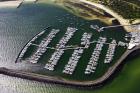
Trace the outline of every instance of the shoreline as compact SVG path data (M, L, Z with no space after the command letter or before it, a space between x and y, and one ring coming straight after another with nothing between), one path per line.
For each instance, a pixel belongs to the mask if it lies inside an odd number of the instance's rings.
M131 24L130 24L129 20L125 19L121 16L114 12L114 11L103 5L99 4L89 1L84 0L80 0L78 1L83 3L92 5L98 8L103 10L111 15L118 20L121 25L133 25ZM123 28L128 32L134 32L132 31L136 29L134 28L133 28L129 26L130 27L124 26ZM136 24L140 22L140 19L138 19L134 21L133 24Z
M6 69L8 68L2 67L0 69L0 74L3 74L15 77L19 77L20 78L32 80L42 82L52 83L54 84L67 85L75 87L87 87L85 88L97 87L103 84L104 84L104 82L108 81L117 69L122 63L129 55L130 54L134 51L139 49L140 47L140 46L135 47L133 50L130 50L126 51L123 55L118 61L118 62L113 65L113 66L109 68L107 72L101 77L98 79L91 81L77 81L67 80L63 78L61 78L50 76L41 75L30 72L20 71L15 70L11 69Z

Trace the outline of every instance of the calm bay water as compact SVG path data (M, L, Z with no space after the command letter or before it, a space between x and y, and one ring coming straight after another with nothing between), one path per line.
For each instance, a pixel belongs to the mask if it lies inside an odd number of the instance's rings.
M52 25L54 26L58 24L63 27L63 25L68 24L66 23L61 23L62 20L66 20L64 18L64 16L67 16L67 20L71 20L68 22L76 21L84 21L72 15L61 9L54 7L50 5L43 5L37 4L39 5L29 4L24 4L23 6L18 9L0 9L0 50L1 48L0 57L0 66L4 67L13 68L17 67L14 63L17 57L17 56L23 47L33 36L41 31L48 26ZM76 24L76 22L75 23L72 24Z
M74 25L80 23L85 23L89 24L89 22L89 21L82 20L82 19L71 14L70 14L62 9L54 7L50 5L36 4L37 5L31 4L24 4L21 8L17 9L0 9L0 67L15 68L13 69L18 68L17 69L21 67L28 68L28 66L24 64L24 66L15 65L14 63L17 57L17 56L23 47L27 42L29 40L36 34L42 30L44 28L51 25L56 26L63 26L66 24L73 23L69 25ZM127 65L123 71L120 76L116 78L116 81L114 81L110 84L105 87L104 87L99 90L89 90L82 91L78 89L71 88L67 88L63 86L51 84L47 84L34 81L31 81L13 77L7 76L1 74L0 77L0 93L64 93L62 92L71 93L86 93L84 92L91 93L111 93L115 91L116 91L118 87L121 91L118 93L123 93L130 91L129 87L131 87L131 84L129 84L124 80L122 85L126 83L130 86L123 88L125 89L121 89L118 82L122 79L128 78L129 74L130 73L123 74L124 72L128 72L125 70L129 69L133 70L133 68L132 67L138 66L136 64L139 64L137 59L135 63L130 68L130 64ZM131 81L132 85L137 85L135 80L140 80L140 79L135 77L135 75L139 75L140 77L140 72L135 73L131 72L132 75L129 80ZM94 23L98 24L103 25L102 23L97 23L100 21L95 21L90 23L94 24ZM63 20L67 21L66 23L62 23ZM135 71L139 71L140 69L134 69Z

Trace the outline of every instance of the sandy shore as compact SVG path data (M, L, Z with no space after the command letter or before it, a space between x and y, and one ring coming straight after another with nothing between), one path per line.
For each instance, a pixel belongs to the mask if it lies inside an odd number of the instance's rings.
M78 0L81 2L92 5L103 10L111 15L119 21L121 25L131 25L129 21L129 20L124 19L123 17L119 15L115 12L107 7L103 5L89 1L85 0ZM125 26L124 28L127 32L131 32L135 30L133 28L129 26ZM138 20L137 19L137 21L138 21ZM140 20L139 19L139 21L140 21Z
M15 8L19 6L22 1L23 0L20 0L16 1L8 1L0 2L0 8L10 7L14 7Z

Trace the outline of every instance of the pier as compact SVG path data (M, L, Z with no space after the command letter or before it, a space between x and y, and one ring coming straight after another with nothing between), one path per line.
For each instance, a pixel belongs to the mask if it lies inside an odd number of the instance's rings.
M54 70L55 64L56 66L60 58L63 54L64 53L64 49L62 49L66 47L65 46L72 37L76 31L77 29L76 28L68 27L66 32L64 36L61 38L59 42L56 46L57 49L53 54L44 68L52 71Z
M97 44L96 45L96 46L92 54L86 69L85 70L85 74L89 74L94 73L98 64L98 61L102 50L103 46L107 39L103 37L100 37Z
M74 71L75 70L79 60L80 59L82 54L83 54L84 50L84 48L78 48L80 49L75 49L71 57L70 57L67 65L65 65L63 72L63 73L72 75ZM84 33L82 36L81 41L81 45L83 45L87 48L88 48L90 44L89 43L92 36L91 32L90 34L88 33Z

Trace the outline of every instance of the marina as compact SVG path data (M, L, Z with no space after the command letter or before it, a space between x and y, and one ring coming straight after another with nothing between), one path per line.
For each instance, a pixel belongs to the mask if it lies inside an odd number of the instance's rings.
M61 29L54 29L53 27L49 27L49 30L47 28L46 30L41 32L32 39L23 49L19 56L18 60L25 62L24 61L34 64L37 64L43 61L40 61L45 58L44 64L43 69L48 71L51 73L56 72L59 66L62 62L61 62L67 52L69 54L68 59L64 61L64 63L62 67L60 68L61 70L60 74L68 76L72 76L76 74L80 66L81 60L83 58L87 60L85 63L86 63L82 69L83 71L81 72L85 77L89 75L93 75L97 73L99 69L100 65L99 59L100 60L103 51L105 46L108 50L104 53L106 53L104 58L101 59L104 61L104 65L112 63L113 58L114 59L116 47L119 46L123 48L127 48L128 47L127 43L121 42L123 41L119 41L117 42L114 38L112 41L108 42L108 38L106 37L99 37L98 40L94 40L93 32L83 32L79 35L80 39L79 37L80 42L78 41L76 45L68 44L71 42L75 42L72 40L76 40L74 39L76 36L78 32L79 34L79 29L74 27L69 27L69 25L63 33L62 34ZM35 46L36 48L32 53L30 56L24 59L23 58L25 53L29 51L31 46ZM90 54L89 54L87 58L84 58L86 51L92 47L93 47L93 43L95 46L92 51L94 51ZM59 35L59 41L58 39L55 45L54 42L52 47L52 43ZM49 52L49 51L53 51L49 54L51 55L47 58L44 57L45 55L46 57ZM45 33L48 31L49 31L49 34ZM61 34L61 39L60 37Z
M130 55L126 62L124 60L129 54L133 52L135 56L140 47L139 36L140 38L139 31L134 31L139 29L139 26L135 25L132 33L127 32L121 27L119 23L113 23L111 26L97 19L87 20L77 15L78 9L76 8L74 13L56 5L56 2L47 4L49 0L26 0L23 2L13 1L6 1L10 4L4 4L4 2L0 2L0 45L1 50L0 55L0 74L0 88L2 93L37 93L35 92L44 93L63 93L61 92L70 93L107 93L105 92L112 93L133 93L131 92L139 93L139 83L137 82L139 77L139 60L132 56L132 59L130 61ZM76 30L71 38L64 44L66 39L65 37L59 46L60 41L64 36L66 32L68 27L72 28L76 28ZM94 68L89 64L88 64L92 56L93 52L99 56ZM51 32L53 30L60 30L57 33L48 38L47 37ZM106 38L106 41L101 48L99 40L102 38ZM49 62L53 55L54 57L53 59L57 60L53 64ZM86 75L85 72L88 65L90 65L89 68L92 67L91 72L88 70ZM90 4L82 3L87 7L97 7ZM50 28L42 31L42 29L47 27L51 26ZM81 11L83 7L77 5ZM81 13L85 12L85 14L80 15L86 15L86 11L80 12ZM73 0L65 0L68 1L72 1L76 4ZM124 64L127 64L121 69ZM99 89L98 88L103 86L103 88ZM48 67L45 66L49 63ZM59 2L64 0L58 0ZM74 7L69 6L70 8ZM127 80L124 78L128 78Z
M13 10L11 16L9 11L5 14L9 15L13 18L10 22L17 23L13 28L8 29L10 35L15 31L16 35L14 38L19 39L17 44L19 46L12 45L8 45L14 49L11 51L17 51L16 54L19 54L16 63L17 64L10 62L17 67L17 70L34 73L38 75L53 77L58 77L63 80L63 79L73 81L81 81L83 82L96 80L104 75L112 65L116 63L115 59L120 57L124 53L128 46L129 41L125 41L123 37L125 36L126 32L117 28L113 29L104 30L104 31L100 33L95 29L91 28L90 25L95 25L98 27L106 26L106 24L99 21L100 20L89 21L76 16L61 8L55 7L50 5L46 5L37 3L38 4L23 4L23 6L18 8L18 10ZM112 40L116 40L116 46L113 59L110 63L107 64L103 63L105 59L106 54L110 44L111 44ZM100 55L93 59L97 62L96 63L88 64L94 51L94 55ZM90 65L92 68L91 72L88 70L86 71L91 73L84 74L88 65ZM52 30L60 30L56 34L52 34L48 37ZM42 33L42 29L48 26L52 26L43 32ZM13 40L8 38L3 38L5 40ZM38 10L43 12L37 13L36 11ZM104 41L105 38L106 40L103 44L102 40ZM8 56L7 60L11 60ZM38 37L33 37L37 34ZM18 50L13 50L17 47ZM14 60L15 57L11 56ZM15 26L19 24L21 26ZM27 6L27 8L23 7ZM17 15L21 15L17 17ZM26 21L25 23L24 25L24 21ZM122 50L124 51L117 51ZM14 42L10 41L8 42ZM119 29L119 34L118 32Z
M26 46L22 51L18 59L19 60L22 62L26 61L27 62L34 64L37 64L42 62L42 59L45 60L43 64L44 64L43 69L50 72L50 73L54 73L57 72L57 69L60 68L61 70L60 74L65 75L66 75L66 77L75 75L80 67L81 61L83 58L87 60L87 61L84 62L86 63L83 68L80 69L85 70L80 72L83 76L87 77L89 75L93 75L97 73L99 69L100 65L100 61L98 60L101 60L102 51L105 51L105 55L105 57L102 57L102 59L104 63L104 65L107 64L113 63L112 61L114 58L117 47L118 46L122 48L126 48L128 47L128 43L125 43L121 41L118 41L114 39L108 42L108 38L106 37L102 37L100 36L97 40L91 39L94 38L93 32L83 32L78 36L80 37L78 42L76 42L77 43L73 45L69 43L71 42L75 42L75 39L74 39L77 35L78 32L79 34L79 29L77 28L68 26L64 32L62 34L61 29L54 29L53 27L49 27L49 30L45 29L47 30L41 32L32 39ZM35 46L37 48L34 50L32 50L32 54L28 57L24 59L23 58L25 53L29 51L31 46ZM85 51L89 50L92 46L93 49L92 50L93 52L89 54L87 58L84 57L86 53ZM64 60L65 58L65 54L68 53L67 60L64 61L63 66L59 67L63 58ZM56 41L58 42L52 43L57 38L59 37L59 40ZM49 57L47 58L44 57L48 55L46 54L49 54ZM108 48L106 52L105 50L104 47ZM47 34L47 31L49 31L49 34ZM95 45L94 49L93 46L93 45ZM49 51L53 51L49 53ZM60 36L61 34L61 38Z

